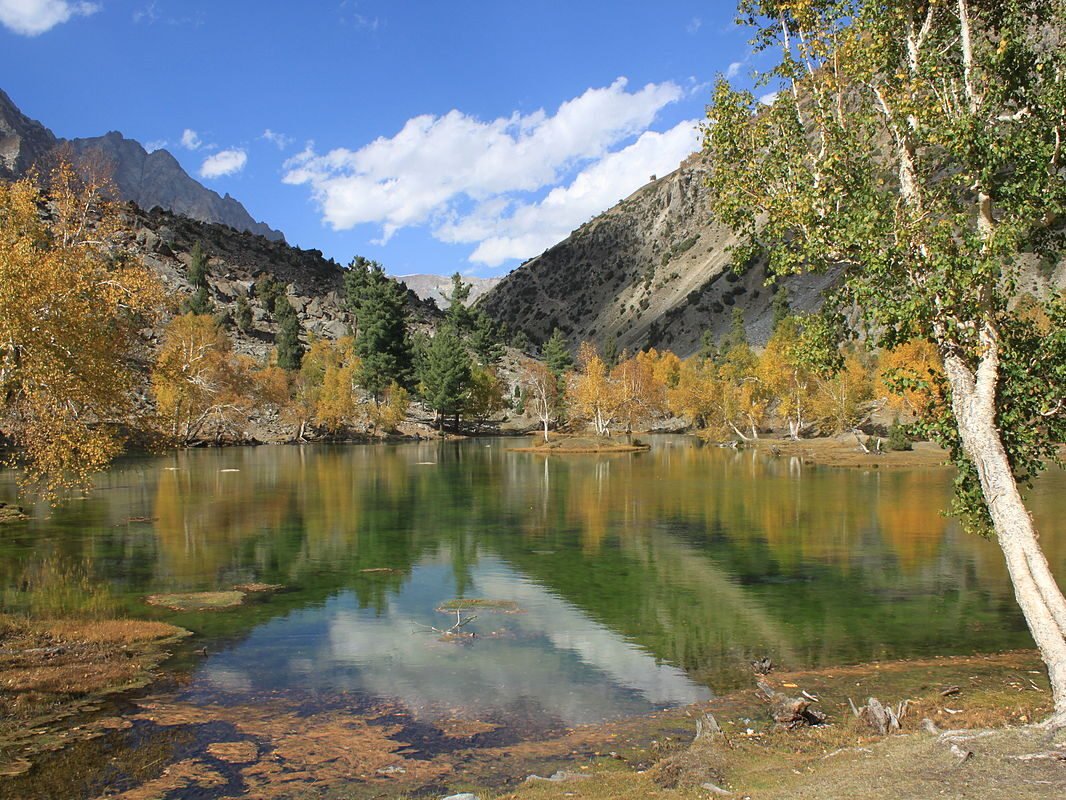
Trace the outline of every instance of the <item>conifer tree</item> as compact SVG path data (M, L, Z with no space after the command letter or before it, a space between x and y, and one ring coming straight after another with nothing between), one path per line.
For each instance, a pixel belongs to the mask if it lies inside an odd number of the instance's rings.
M279 329L276 341L278 366L287 370L299 370L304 352L304 348L299 337L301 330L301 326L295 311L289 302L286 294L282 294L275 300L275 315L278 321Z
M207 266L201 243L198 240L194 245L190 253L190 263L188 269L188 279L190 284L195 287L207 287Z
M430 342L425 357L423 372L421 376L422 393L426 403L440 415L440 422L442 430L444 415L454 415L457 428L470 388L472 365L458 334L451 324L444 323Z
M469 344L483 366L490 366L499 362L504 355L504 348L500 341L499 329L493 320L483 311L478 310L473 315L473 324L471 333L469 337Z
M409 386L411 379L411 351L405 314L406 304L406 293L403 285L387 276L380 264L358 256L350 266L345 282L347 302L356 319L355 353L361 359L356 379L376 400L380 400L390 385Z
M559 328L555 328L551 336L543 347L542 354L545 362L558 379L568 370L573 367L573 358L569 350L567 339Z
M253 317L252 310L247 298L243 294L237 298L234 319L237 328L242 332L246 333L251 330L253 323Z

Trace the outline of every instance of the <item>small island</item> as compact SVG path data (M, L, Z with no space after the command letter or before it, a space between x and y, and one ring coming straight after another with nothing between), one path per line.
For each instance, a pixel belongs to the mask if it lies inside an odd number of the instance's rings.
M536 438L531 446L526 447L508 448L513 452L530 452L544 454L564 454L621 453L643 452L650 450L650 445L642 442L638 439L632 438L627 441L595 436L571 436L557 438L547 441Z

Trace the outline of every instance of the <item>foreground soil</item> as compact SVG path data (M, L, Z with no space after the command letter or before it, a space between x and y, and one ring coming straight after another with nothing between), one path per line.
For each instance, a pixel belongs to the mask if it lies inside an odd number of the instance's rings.
M169 654L167 647L189 634L185 630L160 622L125 620L85 621L32 621L0 614L0 776L16 775L29 769L36 755L64 747L67 741L100 732L108 727L74 726L75 717L93 711L105 696L149 684L155 669Z
M483 799L536 800L543 798L709 798L711 783L738 798L884 798L1030 798L1044 800L1066 796L1066 739L1028 725L1048 713L1050 697L1037 654L1021 653L887 663L752 676L752 687L693 706L601 725L562 729L525 742L503 734L490 722L463 717L460 708L452 719L418 720L405 709L336 694L323 698L269 695L237 703L230 697L189 699L178 689L134 697L123 714L80 724L105 733L75 741L28 773L0 780L0 797L117 797L134 800L162 797L337 799L440 797L467 790ZM788 730L774 723L768 703L754 688L756 678L793 697L806 690L827 718L826 725ZM901 733L882 737L853 715L848 698L862 705L870 695L896 707L906 700ZM713 713L725 734L693 741L698 719ZM926 718L941 732L926 732Z

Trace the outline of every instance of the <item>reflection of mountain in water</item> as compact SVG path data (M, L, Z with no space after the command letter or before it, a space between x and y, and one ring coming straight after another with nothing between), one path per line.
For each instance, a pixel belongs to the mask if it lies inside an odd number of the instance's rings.
M226 692L267 691L291 687L324 692L350 691L401 702L417 719L436 720L457 715L499 720L521 718L538 727L584 724L707 699L711 693L676 668L663 663L536 584L527 581L491 556L480 558L469 589L470 596L505 598L519 602L521 613L504 614L481 611L477 620L465 628L479 634L472 640L443 641L426 626L447 627L449 618L435 609L452 596L453 580L446 552L418 563L403 590L393 597L382 614L361 607L350 591L339 594L323 605L300 610L259 627L233 649L210 657L193 685Z

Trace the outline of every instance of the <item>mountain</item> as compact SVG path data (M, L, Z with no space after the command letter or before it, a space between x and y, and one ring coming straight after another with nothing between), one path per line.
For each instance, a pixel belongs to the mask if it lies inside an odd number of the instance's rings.
M802 312L819 309L824 293L837 278L833 273L790 276L768 286L765 264L753 263L734 271L730 247L738 242L732 231L715 220L713 202L706 184L706 167L701 153L688 157L674 173L653 180L610 209L574 231L569 237L513 271L479 301L478 307L513 330L523 330L532 341L544 342L558 325L574 348L585 339L602 346L613 338L619 349L668 348L684 358L696 352L706 331L717 341L730 329L734 307L743 311L749 342L764 345L771 333L773 314L771 305L777 285L786 287L792 310ZM1066 260L1048 266L1034 258L1023 261L1018 291L1040 297L1066 287Z
M734 307L742 308L750 341L764 343L770 334L774 289L766 286L766 269L759 263L739 272L733 270L729 247L737 242L731 231L714 220L702 156L694 153L674 173L653 180L610 209L574 231L569 237L513 271L483 298L478 306L513 330L523 330L533 341L544 342L558 325L573 346L585 339L602 345L613 338L620 349L667 348L684 357L698 350L706 330L718 341L730 328ZM784 281L794 310L816 309L832 275L794 276Z
M172 155L164 149L148 153L141 144L116 132L92 138L59 139L44 125L25 116L4 92L0 89L0 178L9 180L21 177L35 164L63 148L67 148L73 158L107 166L121 198L135 203L143 209L160 208L204 222L215 223L260 235L272 240L284 240L283 234L254 219L241 203L228 195L223 196L205 187L189 176Z
M449 296L451 292L452 281L451 277L428 274L414 274L397 277L423 300L431 300L436 303L439 308L444 309L449 303ZM497 285L503 279L493 278L463 277L463 282L472 286L466 305L470 306L477 300Z

